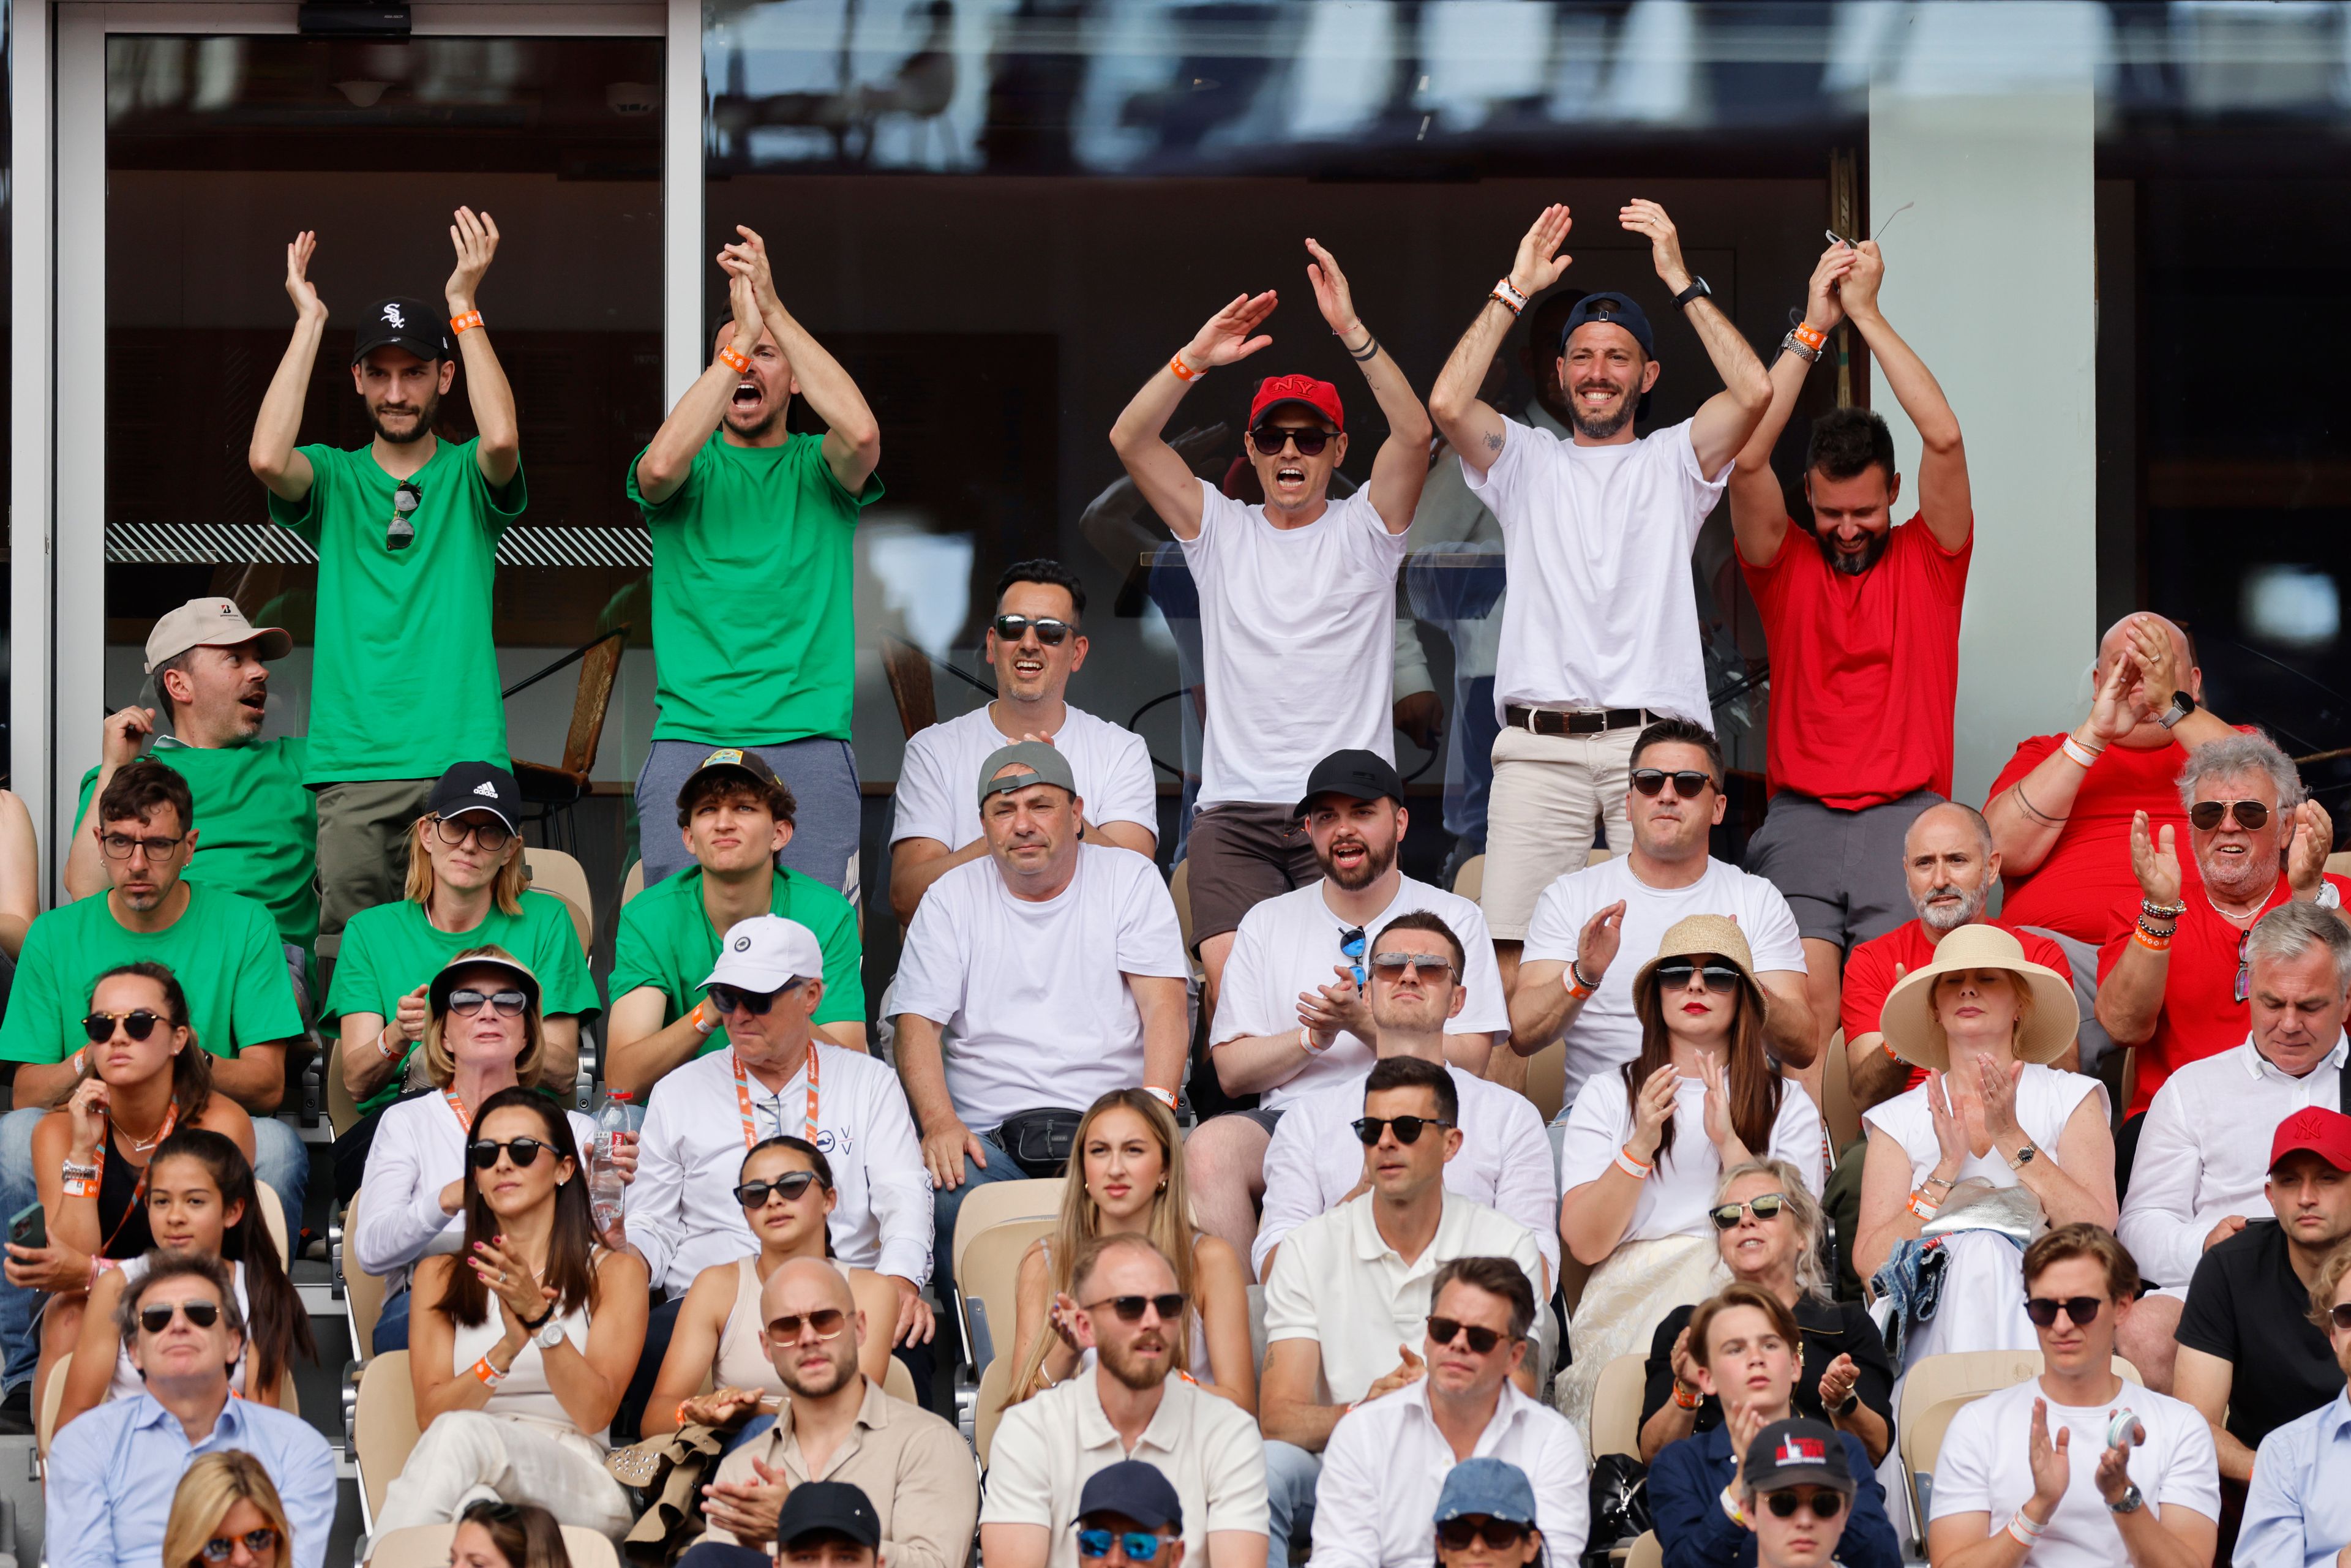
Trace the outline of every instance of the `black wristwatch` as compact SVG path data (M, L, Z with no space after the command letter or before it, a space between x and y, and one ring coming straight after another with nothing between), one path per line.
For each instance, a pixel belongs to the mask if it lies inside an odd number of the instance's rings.
M1674 297L1673 303L1678 308L1687 308L1688 305L1699 298L1711 298L1711 290L1704 277L1694 276L1690 285Z
M1860 1406L1857 1389L1850 1394L1842 1404L1828 1412L1834 1418L1849 1418Z
M2168 730L2195 712L2198 706L2193 696L2185 690L2175 690L2169 706L2157 718L2160 727Z

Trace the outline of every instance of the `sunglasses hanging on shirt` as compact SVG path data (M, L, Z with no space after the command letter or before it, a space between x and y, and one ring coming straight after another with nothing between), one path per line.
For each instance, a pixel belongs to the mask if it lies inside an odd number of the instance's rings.
M413 480L401 480L395 486L393 500L393 514L388 524L385 541L387 551L405 550L413 541L416 533L410 518L421 505L423 488Z

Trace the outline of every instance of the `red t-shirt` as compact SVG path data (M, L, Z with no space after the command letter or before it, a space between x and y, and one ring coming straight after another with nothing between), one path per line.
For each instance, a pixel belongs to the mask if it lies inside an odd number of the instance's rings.
M2151 750L2110 745L2089 770L2057 840L2040 866L2029 875L2005 874L2001 919L2009 925L2048 927L2082 942L2104 944L2110 935L2109 917L2119 903L2127 902L2135 912L2141 894L2131 862L2130 832L2135 811L2147 811L2152 832L2168 823L2175 828L2175 845L2183 873L2183 892L2191 895L2201 883L2189 852L2188 823L2175 781L2187 760L2186 748L2173 742ZM2024 740L1993 784L1987 800L2008 789L2058 749L2064 737L2054 734Z
M1949 552L1917 516L1891 529L1883 557L1859 578L1843 575L1829 566L1805 528L1790 521L1776 557L1768 565L1740 564L1762 621L1772 665L1767 744L1767 788L1771 796L1786 789L1847 810L1881 804L1926 788L1948 797L1951 791L1960 617L1973 540Z
M1897 980L1896 966L1912 973L1932 962L1935 948L1919 921L1914 919L1893 931L1854 946L1847 959L1843 975L1840 1019L1847 1041L1879 1031L1883 1003ZM2015 934L2028 960L2044 966L2073 980L2070 966L2062 946L2048 937L2015 930L2007 920L1986 922ZM1926 1081L1926 1070L1913 1067L1907 1088Z
M2179 922L2170 948L2165 993L2153 1037L2137 1049L2136 1092L2126 1114L2142 1113L2172 1071L2243 1043L2250 1031L2250 1005L2237 997L2236 983L2246 933L2217 913L2199 888L2183 888L2188 908ZM2142 894L2135 883L2128 896L2113 906L2098 960L2101 984L2119 957L2139 917ZM2262 913L2290 900L2292 889L2281 874ZM2351 882L2331 874L2325 877L2351 906Z

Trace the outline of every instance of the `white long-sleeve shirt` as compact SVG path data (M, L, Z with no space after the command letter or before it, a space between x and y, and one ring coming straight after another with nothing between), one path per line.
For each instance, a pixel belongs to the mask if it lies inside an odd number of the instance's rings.
M2155 1094L2144 1120L2127 1191L2116 1229L2147 1281L2165 1287L2188 1287L2211 1228L2224 1217L2270 1218L2264 1190L2271 1148L2277 1125L2294 1112L2311 1106L2335 1111L2341 1107L2341 1077L2351 1040L2340 1037L2332 1051L2301 1079L2289 1076L2262 1056L2250 1039L2231 1050L2177 1070Z
M931 1270L932 1194L913 1121L894 1072L869 1055L828 1045L816 1045L820 1100L816 1131L805 1128L806 1068L774 1092L747 1072L756 1139L786 1134L809 1139L828 1158L839 1199L829 1227L839 1261L924 1283ZM733 1194L747 1149L734 1071L735 1053L729 1049L711 1052L664 1075L652 1092L640 1138L638 1176L628 1190L624 1208L627 1239L643 1254L653 1280L679 1295L704 1268L750 1255L758 1244Z
M466 1146L468 1129L443 1093L435 1092L396 1103L383 1111L368 1154L359 1212L347 1239L352 1260L361 1273L392 1279L392 1290L404 1286L408 1270L423 1256L456 1251L462 1246L465 1228L463 1207L455 1217L443 1212L439 1197L447 1184L469 1174ZM597 1132L593 1121L575 1111L567 1115L583 1160Z

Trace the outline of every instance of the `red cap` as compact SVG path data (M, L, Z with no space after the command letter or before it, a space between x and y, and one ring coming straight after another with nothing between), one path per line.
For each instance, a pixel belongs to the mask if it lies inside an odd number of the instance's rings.
M2351 1115L2318 1107L2307 1107L2293 1113L2279 1124L2273 1137L2270 1164L2273 1171L2289 1153L2306 1150L2318 1155L2337 1170L2351 1172Z
M1251 406L1249 423L1254 428L1269 410L1282 403L1300 403L1311 408L1329 421L1334 430L1344 432L1343 407L1334 385L1298 373L1269 378L1262 382Z

